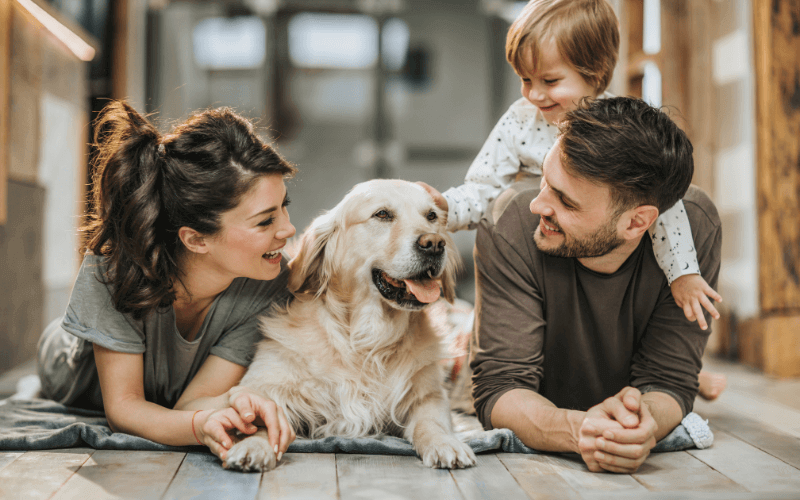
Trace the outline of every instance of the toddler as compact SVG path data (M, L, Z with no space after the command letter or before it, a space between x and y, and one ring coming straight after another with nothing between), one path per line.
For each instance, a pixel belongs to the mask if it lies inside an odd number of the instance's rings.
M448 230L474 229L489 204L520 175L541 176L544 157L556 140L558 122L584 98L604 98L616 64L619 44L618 20L606 0L531 0L511 26L507 35L506 58L520 78L522 97L512 104L493 129L467 173L464 184L441 193L424 183L420 183L448 213ZM661 215L649 231L658 263L666 275L674 298L690 321L697 321L703 330L708 327L701 307L706 308L715 319L720 316L709 297L719 302L721 298L700 275L690 227L683 203L679 202ZM703 372L701 376L701 396L709 400L717 397L724 387L724 376Z

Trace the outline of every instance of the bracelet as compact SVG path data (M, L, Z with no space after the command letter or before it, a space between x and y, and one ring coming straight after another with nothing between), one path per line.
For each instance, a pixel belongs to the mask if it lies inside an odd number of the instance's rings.
M202 444L198 438L195 429L194 425L194 421L195 417L201 410L197 410L193 413L191 421L192 431L195 438L198 444L202 446Z

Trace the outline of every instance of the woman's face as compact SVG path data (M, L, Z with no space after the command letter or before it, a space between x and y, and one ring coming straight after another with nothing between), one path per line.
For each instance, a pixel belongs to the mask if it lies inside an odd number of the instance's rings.
M260 280L272 280L280 273L281 251L288 239L294 235L296 231L290 220L287 208L289 202L283 177L277 174L260 177L242 198L239 205L221 215L222 228L219 234L207 240L209 262L215 271L232 278L243 277Z

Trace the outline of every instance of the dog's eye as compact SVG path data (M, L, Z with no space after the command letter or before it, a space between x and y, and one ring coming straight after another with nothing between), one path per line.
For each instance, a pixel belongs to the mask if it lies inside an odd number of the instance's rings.
M390 220L393 218L392 214L388 210L382 209L378 211L372 216L374 217L385 220Z
M427 214L427 220L432 222L433 221L437 220L438 217L436 213L432 210Z

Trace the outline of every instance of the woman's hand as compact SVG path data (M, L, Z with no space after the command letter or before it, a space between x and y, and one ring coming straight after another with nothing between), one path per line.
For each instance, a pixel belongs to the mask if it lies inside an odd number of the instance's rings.
M252 426L255 432L255 425L262 425L266 427L270 444L277 454L279 460L296 437L296 433L289 424L284 412L275 402L242 386L236 386L229 390L229 404L238 414L243 422Z
M207 410L197 411L192 417L192 429L198 441L202 444L208 446L210 450L222 460L226 459L226 454L233 444L232 433L238 431L244 434L254 434L258 428L254 425L244 421L237 410L232 407L218 410Z

